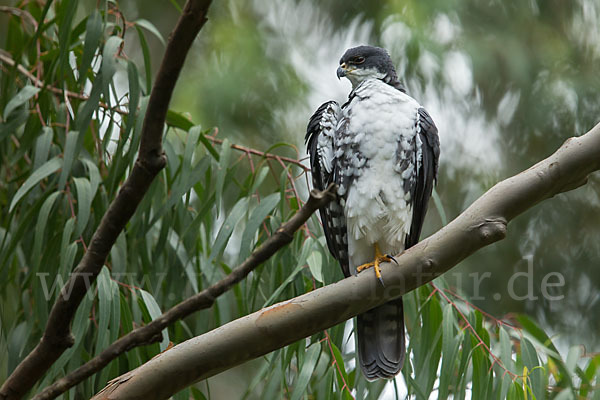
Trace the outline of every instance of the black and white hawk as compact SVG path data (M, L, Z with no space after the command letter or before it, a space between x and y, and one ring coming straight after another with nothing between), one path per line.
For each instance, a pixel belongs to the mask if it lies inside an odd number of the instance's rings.
M428 203L437 176L439 152L439 141L436 127L426 110L414 99L407 94L404 87L399 81L391 59L386 50L378 47L362 46L347 50L340 61L336 76L348 78L353 85L347 102L341 106L336 101L329 101L320 106L311 118L307 128L306 140L310 159L314 187L323 191L332 181L338 188L337 199L321 209L320 213L329 250L340 264L345 276L373 266L380 281L379 263L392 259L388 254L398 254L418 242ZM358 316L356 327L359 359L362 371L368 379L391 378L401 370L405 355L404 323L402 299L398 298Z

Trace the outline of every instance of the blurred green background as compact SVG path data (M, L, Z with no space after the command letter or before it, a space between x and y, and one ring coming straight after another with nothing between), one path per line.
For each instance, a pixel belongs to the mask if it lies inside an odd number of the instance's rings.
M429 110L439 128L442 152L437 192L449 221L495 183L531 166L557 149L569 136L583 134L600 120L600 1L502 1L331 1L256 0L247 2L215 1L211 8L209 22L201 33L177 87L172 108L190 114L193 120L206 128L219 126L218 136L263 150L280 141L296 144L300 157L304 157L303 137L307 120L319 104L330 99L343 101L350 88L349 82L336 80L335 71L339 58L346 48L363 43L387 47L410 94ZM558 338L558 343L584 343L589 352L599 351L600 311L600 180L597 174L590 177L588 185L541 204L510 223L508 238L473 255L446 276L449 280L469 294L476 305L499 317L515 312L528 312ZM144 18L154 22L166 37L178 14L174 5L164 2L131 2L120 4L129 19ZM542 292L543 278L554 271L562 275L565 285ZM428 235L443 226L441 216L431 206L424 235ZM516 272L528 272L528 262L533 266L532 283L522 274L509 281ZM152 41L154 58L159 61L161 44ZM559 277L551 276L546 281L560 283ZM134 56L138 50L132 47L127 53Z
M542 0L477 1L473 0L303 1L284 0L216 1L210 7L209 20L195 43L178 83L171 108L187 115L204 129L218 128L216 137L264 151L284 141L295 146L278 148L279 153L295 158L306 158L303 141L307 120L320 104L331 99L343 102L350 89L350 83L336 80L335 69L345 49L362 43L387 47L410 94L428 109L439 129L442 152L437 193L441 201L441 208L431 206L423 236L433 233L457 215L495 183L529 167L556 150L568 137L584 133L597 123L600 107L600 3L596 0ZM450 283L466 293L475 305L495 316L510 318L511 312L531 314L556 341L561 350L581 342L588 352L600 352L600 283L600 179L597 173L581 188L540 204L511 223L507 238L470 257L445 276ZM177 20L182 1L136 1L119 2L119 7L128 21L144 19L154 24L162 37L166 38ZM256 361L210 379L219 394L232 389L231 399L244 392ZM125 54L142 65L142 49L132 28L126 41ZM154 73L165 49L158 35L148 35ZM564 279L564 286L542 291L543 278L553 273L550 283ZM95 8L96 1L82 1L76 21ZM305 198L309 189L298 180L298 189ZM530 282L523 274L530 264L534 273ZM8 21L6 13L0 13L0 27ZM0 28L0 43L5 43L6 30ZM11 5L15 2L1 1L0 5Z

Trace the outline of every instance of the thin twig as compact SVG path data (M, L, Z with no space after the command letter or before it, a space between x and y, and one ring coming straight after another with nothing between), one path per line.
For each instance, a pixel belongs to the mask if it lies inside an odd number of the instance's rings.
M445 293L437 288L432 282L431 284L435 290L457 311L464 321L467 327L475 337L479 341L476 347L481 345L492 358L493 362L490 368L493 367L493 363L495 363L507 373L510 375L513 381L520 376L514 373L506 368L502 362L494 354L490 348L481 338L464 314L456 305L452 300L447 297Z
M295 185L295 181L286 165L285 164L282 159L281 156L276 156L276 159L286 172L287 177L289 182L290 182L291 188L297 201L298 201L301 206L302 202L298 193Z
M348 385L343 376L341 368L337 362L331 343L331 339L326 329L324 332L325 334L325 338L329 348L332 358L333 359L332 364L335 365L338 371L340 377L343 383L343 385L340 389L340 391L346 390L354 400L355 398L352 394Z
M443 291L449 294L458 299L469 307L474 309L478 311L491 320L497 325L503 325L516 330L521 330L518 326L513 325L501 319L495 317L491 314L478 307L450 289L444 288ZM435 288L436 290L440 290L439 288ZM435 287L433 283L431 285Z
M297 159L286 157L264 152L251 148L235 144L231 144L231 148L251 154L255 155L269 159L277 160L278 158L288 163L296 165L303 169L305 171L310 171L310 168ZM205 135L206 138L213 142L218 144L222 144L223 140L217 138L209 135Z
M35 86L49 91L60 96L66 96L80 100L85 101L90 98L86 95L58 88L45 83L26 69L23 65L17 63L17 70L31 80ZM103 102L99 102L99 106L105 109L114 111L122 115L128 115L130 111L119 108L109 106ZM0 53L0 60L14 68L15 62L12 58L8 56L6 51L2 50Z
M26 20L33 26L34 30L37 30L38 26L37 22L33 16L27 11L22 9L8 6L0 6L0 12L3 12L12 14L23 19L24 20Z

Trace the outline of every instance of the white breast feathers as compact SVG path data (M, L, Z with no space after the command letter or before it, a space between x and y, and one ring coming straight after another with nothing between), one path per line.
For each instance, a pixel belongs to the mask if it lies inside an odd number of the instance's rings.
M353 264L365 262L372 258L373 243L378 243L382 251L391 253L402 251L405 237L410 230L412 215L410 193L405 191L407 180L414 180L418 161L417 131L416 124L420 105L411 97L379 80L367 80L355 89L353 98L344 110L337 127L336 138L336 154L349 160L360 158L364 163L360 167L352 162L348 163L348 173L354 176L349 187L345 204L345 212L347 221L349 254Z

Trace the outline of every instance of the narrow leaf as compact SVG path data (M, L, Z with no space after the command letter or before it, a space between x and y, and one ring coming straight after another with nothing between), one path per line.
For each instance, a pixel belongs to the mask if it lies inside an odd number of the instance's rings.
M318 344L314 344L309 347L304 358L304 361L297 379L294 385L294 389L291 396L291 400L300 400L306 390L308 384L317 364L318 359L321 351L321 346Z
M35 231L33 253L33 257L37 265L41 260L42 255L41 253L44 236L45 231L48 218L51 210L60 192L55 192L50 194L43 204L39 211L37 223Z
M221 227L213 245L209 261L214 260L224 249L235 227L247 210L248 198L241 198L235 205Z
M256 175L255 173L255 178L252 187L249 192L252 193L256 192L256 191L264 181L269 171L269 169L267 166L263 166L260 171Z
M68 63L67 61L72 30L71 28L73 19L79 2L76 0L65 0L60 3L57 14L59 25L58 29L59 35L59 67L61 72L65 73L69 71Z
M86 75L97 49L102 33L102 19L98 10L94 9L88 18L86 26L86 32L83 51L79 72L79 83L82 84L85 80Z
M448 397L450 387L453 386L455 381L454 374L458 372L456 369L457 361L457 356L460 343L459 339L456 337L454 325L455 321L455 316L452 304L448 304L444 307L443 316L443 324L442 328L443 332L442 339L442 363L440 371L439 398L444 400Z
M139 38L143 56L146 79L146 86L145 90L146 94L150 93L152 85L152 80L151 59L150 50L141 27L136 26L135 28Z
M145 305L153 321L160 316L162 312L158 304L152 295L143 289L139 289L140 292ZM162 331L163 339L160 344L161 351L164 351L167 347L169 343L169 338L168 331L166 328Z
M252 251L251 247L252 241L260 229L260 227L265 218L270 214L280 201L280 193L274 193L262 199L260 203L252 212L250 217L247 222L242 236L238 261L239 264L244 261Z
M49 159L48 158L53 136L53 132L51 128L47 126L44 126L41 133L36 140L35 153L33 168L36 169Z
M32 173L18 190L12 200L9 208L9 212L11 212L25 194L43 179L55 172L60 168L62 164L62 160L57 157L55 157L45 163L39 168Z
M81 160L88 172L91 190L91 198L93 199L95 195L102 180L99 172L98 168L94 162L88 159L84 158Z
M4 110L3 117L5 121L13 110L14 110L25 103L32 97L40 91L40 89L30 85L27 85L22 89L9 101Z
M352 398L348 395L351 388L347 386L349 381L349 377L346 370L341 353L337 346L331 341L330 342L331 347L337 366L336 368L334 365L338 378L338 387L344 398Z
M112 79L113 76L116 71L117 63L117 53L123 41L122 37L116 36L111 36L106 42L102 54L102 63L101 67L102 77L102 82L104 87L107 88Z
M569 350L568 355L567 353L566 366L567 370L571 375L575 375L575 370L577 366L577 362L578 362L581 356L582 352L581 346L572 346Z
M295 278L302 270L303 266L297 266L292 272L284 281L275 291L264 304L262 308L269 306L278 298L282 291L286 288L288 284L292 282Z
M499 331L500 347L500 358L505 368L512 372L514 372L512 356L512 348L509 335L503 327L500 327Z
M125 129L125 135L129 135L134 126L136 120L137 114L137 109L139 104L140 98L141 93L140 88L139 76L137 68L134 62L128 60L127 67L129 90L129 102L128 106L129 112Z
M91 210L92 196L92 190L91 185L89 180L85 178L74 178L74 183L76 188L77 194L77 202L78 208L77 219L76 236L80 236L83 232L88 222Z
M539 366L538 356L534 346L527 338L523 337L521 340L521 358L524 365L529 370L529 378L531 381L531 386L536 399L537 400L545 400L545 389L544 378L542 370Z
M69 131L67 134L64 152L63 163L63 167L60 176L58 186L59 190L62 190L64 188L72 167L75 157L78 152L77 145L78 140L79 132L75 131Z
M221 199L223 194L223 190L225 182L225 177L227 173L229 165L229 158L231 151L229 139L225 139L222 146L218 167L215 192L216 193L217 205L219 212L222 205Z
M97 279L98 297L98 328L97 330L98 334L94 354L99 354L104 347L108 344L108 327L112 309L111 303L112 299L110 284L110 273L107 267L103 266L101 271Z
M307 263L311 272L312 276L319 282L323 283L322 268L322 257L321 253L317 251L313 251L307 258Z
M134 24L147 30L151 33L156 37L157 37L163 46L165 45L165 41L161 34L156 27L152 23L147 20L143 19L139 19L135 21L134 20Z
M187 132L194 126L193 122L191 121L182 114L175 111L168 109L166 119L166 125L174 127L180 129Z

